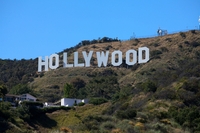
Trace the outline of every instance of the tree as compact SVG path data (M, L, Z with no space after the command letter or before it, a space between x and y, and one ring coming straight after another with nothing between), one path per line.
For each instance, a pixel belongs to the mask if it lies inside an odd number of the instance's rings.
M11 94L15 94L18 95L28 93L32 93L32 90L25 84L26 85L20 84L18 84L13 87L12 88L10 91Z
M85 81L80 78L76 78L71 81L71 85L75 88L79 90L81 88L85 87L86 84Z
M7 92L7 87L4 85L0 85L0 97L4 98L4 97Z
M143 84L144 90L144 91L149 92L151 91L154 92L157 90L157 87L154 82L150 81L148 81Z
M75 88L70 84L66 83L64 87L64 97L67 98L73 98L77 96L77 89Z

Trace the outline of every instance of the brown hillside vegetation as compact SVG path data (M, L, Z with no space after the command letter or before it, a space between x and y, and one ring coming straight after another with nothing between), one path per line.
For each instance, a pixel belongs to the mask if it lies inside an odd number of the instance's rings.
M82 79L86 82L88 82L100 73L101 73L107 70L113 71L115 74L118 81L119 86L125 86L129 85L134 86L147 80L151 80L157 84L159 88L170 86L175 82L179 80L184 77L188 77L194 76L199 74L194 71L198 71L199 46L200 39L199 38L200 34L199 32L192 33L190 30L189 32L174 34L158 37L152 38L136 39L128 41L103 43L99 43L90 45L83 46L78 49L73 51L79 51L79 59L83 60L81 52L84 51L94 51L93 56L96 60L96 51L104 51L109 50L110 53L116 50L122 51L124 55L127 50L132 49L138 50L139 47L147 46L150 50L150 62L143 64L137 64L133 66L123 67L104 67L98 68L96 62L89 68L82 67L80 68L60 68L56 70L51 70L45 73L43 77L35 78L31 85L39 94L42 91L51 93L53 90L52 94L55 95L54 91L56 91L55 86L59 86L56 93L60 96L57 100L62 97L62 93L63 87L66 82L70 83L70 82L78 77ZM73 64L73 53L69 57L69 62ZM110 64L110 58L107 63ZM43 95L42 97L44 100L45 98ZM182 37L184 33L185 37Z
M94 51L91 63L91 67L67 68L62 68L62 63L60 60L60 67L55 70L50 70L46 72L38 73L34 70L30 73L35 73L33 81L28 81L24 84L20 82L22 86L15 86L16 84L7 89L11 93L20 88L25 88L22 92L25 90L34 95L42 102L55 102L64 97L63 91L66 83L73 85L69 97L82 98L90 98L90 103L83 106L77 106L70 108L50 108L38 109L25 106L23 109L19 107L15 110L9 110L8 107L4 102L0 109L0 124L4 125L4 128L0 129L3 132L36 132L40 133L47 132L53 133L70 132L79 132L126 133L187 133L200 132L200 61L200 31L191 30L193 31L183 32L150 38L143 38L124 41L113 41L102 43L89 44L64 50L68 52L69 63L73 63L73 52L79 51L79 63L84 61L81 51ZM107 51L112 52L119 49L123 54L123 59L125 59L125 52L130 49L137 49L144 46L150 48L150 59L147 63L128 66L124 63L118 67L114 67L110 65L98 68L95 52ZM9 85L9 80L5 81L1 79L2 82ZM107 64L110 64L110 56ZM60 55L62 60L62 51ZM8 112L4 111L6 107Z

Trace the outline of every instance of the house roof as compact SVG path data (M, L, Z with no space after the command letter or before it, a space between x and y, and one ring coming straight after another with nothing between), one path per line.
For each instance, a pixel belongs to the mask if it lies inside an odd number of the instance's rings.
M37 98L33 96L28 93L25 94L20 95L20 96L24 95L28 95L33 98L36 99L37 99Z
M21 97L19 95L9 94L4 95L7 97Z
M29 95L31 98L36 99L37 99L37 98L33 96L28 93L19 95L11 94L7 94L4 96L9 97L20 97L24 95Z

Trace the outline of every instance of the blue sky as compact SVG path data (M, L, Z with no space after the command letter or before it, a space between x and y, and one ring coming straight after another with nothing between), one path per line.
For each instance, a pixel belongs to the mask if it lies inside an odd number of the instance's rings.
M168 30L169 33L190 29L198 28L198 21L200 14L200 0L122 0L108 0L110 1L104 0L99 1L91 0L24 0L0 0L0 59L34 59L40 56L48 56L52 54L60 52L65 49L76 45L82 40L89 40L101 38L105 36L113 38L128 39L135 33L135 37L146 37L156 35L157 28Z

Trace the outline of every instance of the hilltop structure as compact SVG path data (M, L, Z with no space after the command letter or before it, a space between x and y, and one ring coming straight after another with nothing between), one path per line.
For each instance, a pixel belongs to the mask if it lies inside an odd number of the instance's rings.
M88 103L89 100L87 99L83 99L69 98L62 98L61 101L61 106L71 107L77 104L82 103L86 103L84 104Z
M159 28L157 31L158 36L168 35L166 34L168 34L167 30L163 30Z

